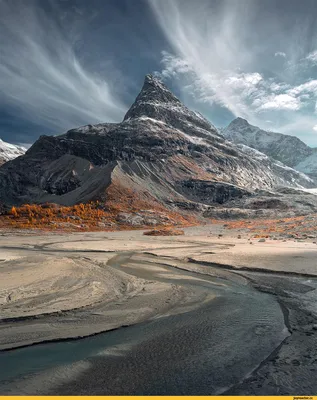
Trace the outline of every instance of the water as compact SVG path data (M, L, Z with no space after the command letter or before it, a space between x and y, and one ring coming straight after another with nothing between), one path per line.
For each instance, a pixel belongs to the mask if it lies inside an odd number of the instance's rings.
M157 394L164 395L219 394L242 379L260 364L281 342L287 334L281 309L274 297L257 291L250 286L216 278L206 278L207 281L183 281L191 290L197 290L201 286L205 291L209 284L211 293L216 294L217 298L190 312L155 319L151 321L88 338L74 341L46 344L0 353L0 394L97 394L102 395L125 394L144 395ZM216 281L224 284L224 286L215 286Z

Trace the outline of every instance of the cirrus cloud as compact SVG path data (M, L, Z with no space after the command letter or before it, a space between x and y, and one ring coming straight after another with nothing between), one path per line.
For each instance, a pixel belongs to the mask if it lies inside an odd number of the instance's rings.
M228 0L217 2L202 0L198 3L190 0L148 0L153 12L169 43L171 49L168 53L164 51L161 58L162 67L161 74L164 79L178 83L180 90L184 97L190 96L194 104L205 103L210 105L209 119L214 120L224 109L230 111L226 115L229 123L232 114L248 119L251 123L262 127L300 136L317 145L315 134L315 103L317 98L316 81L310 77L317 73L311 69L317 61L317 35L312 38L312 29L314 25L314 4L308 3L305 12L305 25L298 17L296 2L289 13L282 15L285 20L281 21L280 14L276 12L276 4L270 1L266 2L245 0L238 1ZM315 49L305 46L301 43L315 43ZM275 51L277 41L281 43L282 51ZM277 58L288 59L281 63ZM258 17L265 12L265 18Z
M0 34L1 38L0 47L0 104L8 106L29 121L46 127L46 130L61 131L81 124L109 121L119 121L122 117L127 108L112 84L112 72L110 67L102 77L86 69L81 63L75 51L76 41L76 33L69 28L69 32L62 28L64 15L60 10L51 9L49 13L35 1L31 0L27 2L18 0L12 2L8 0L0 0ZM54 19L54 10L57 15Z

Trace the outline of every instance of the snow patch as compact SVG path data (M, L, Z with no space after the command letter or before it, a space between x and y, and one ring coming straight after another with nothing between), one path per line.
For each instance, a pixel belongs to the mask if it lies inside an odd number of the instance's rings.
M12 160L17 157L23 155L26 151L25 147L15 145L5 142L0 139L0 162L6 162Z

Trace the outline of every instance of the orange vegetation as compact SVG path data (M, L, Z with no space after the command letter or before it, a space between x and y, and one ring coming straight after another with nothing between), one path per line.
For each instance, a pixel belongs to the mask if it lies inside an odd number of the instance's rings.
M188 225L192 225L196 223L196 218L180 214L166 208L155 199L147 193L136 192L113 183L108 188L106 192L105 199L93 201L85 204L78 204L71 206L61 206L57 204L26 204L19 207L13 207L7 212L0 214L0 228L37 229L51 230L74 231L113 230L120 229L143 228L154 224L158 226ZM138 216L140 223L131 225L128 217ZM152 220L151 224L146 221Z
M277 219L255 219L249 220L249 219L229 221L224 221L214 220L213 223L223 223L227 229L243 229L247 230L257 238L275 236L282 235L280 236L290 235L296 237L306 234L317 235L317 214L309 214L311 215L292 217Z

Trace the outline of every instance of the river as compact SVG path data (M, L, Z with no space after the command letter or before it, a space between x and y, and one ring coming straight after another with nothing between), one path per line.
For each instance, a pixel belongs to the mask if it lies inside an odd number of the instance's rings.
M173 315L161 316L144 323L122 328L99 335L78 340L41 344L0 353L0 394L74 394L107 395L124 394L131 395L202 395L221 394L250 374L288 335L282 310L274 296L260 292L240 279L230 279L230 274L225 277L216 277L202 276L191 272L179 271L179 278L174 278L174 283L188 287L188 290L210 290L210 294L216 297L186 312L174 310ZM129 259L125 256L124 260L118 258L112 266L118 267ZM166 267L167 272L172 269L175 275L175 268ZM161 274L160 280L167 279Z

